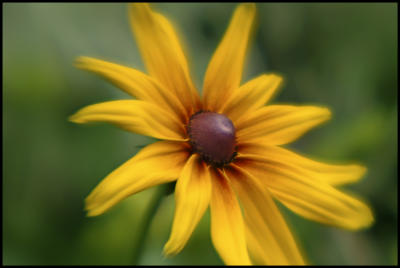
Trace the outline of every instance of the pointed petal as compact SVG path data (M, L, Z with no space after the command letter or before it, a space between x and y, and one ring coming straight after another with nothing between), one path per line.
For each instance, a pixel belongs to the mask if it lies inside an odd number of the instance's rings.
M96 216L103 213L122 200L129 196L148 188L156 185L173 181L178 177L189 155L187 148L184 143L165 141L161 141L147 146L136 155L115 170L99 183L96 187L85 200L86 205L84 209L88 211L88 216Z
M220 111L221 113L225 114L234 122L238 120L242 116L244 116L263 106L267 101L271 99L272 95L276 92L282 80L280 76L273 74L266 75L264 74L250 81L238 88L234 90L231 96Z
M178 121L175 117L163 109L153 104L147 102L136 100L117 100L90 105L83 108L69 118L73 122L78 123L101 122L106 122L114 124L128 131L161 139L181 141L185 140L185 134L184 125Z
M270 194L266 188L262 186L259 182L248 173L236 165L232 164L230 168L226 169L226 173L232 183L235 191L238 195L244 211L244 216L246 225L248 246L250 255L255 257L256 261L263 265L304 265L305 263L301 255L293 237L281 214L272 199Z
M350 230L355 230L367 227L371 225L373 221L373 216L369 207L364 203L358 199L342 192L336 189L327 183L308 177L303 174L297 172L289 166L282 163L278 165L272 162L268 159L260 156L253 157L253 156L248 157L243 155L237 159L237 164L258 179L272 194L277 199L294 212L308 219Z
M267 145L260 143L253 143L249 142L238 145L238 151L243 155L258 155L270 159L271 163L274 162L280 165L283 164L295 170L300 174L329 184L334 186L357 182L366 172L366 167L357 164L343 165L334 165L322 163L305 157L281 147Z
M279 145L289 143L297 139L310 129L330 118L331 113L328 109L314 106L302 106L280 105L269 105L258 110L247 116L241 117L236 124L238 142L260 141L265 144L274 145Z
M161 106L172 113L177 115L181 120L181 121L186 123L189 115L176 96L151 77L137 70L110 62L88 57L79 57L76 61L76 67L93 72L103 77L130 95L139 99Z
M163 16L150 8L149 4L143 3L131 4L129 10L131 25L144 61L151 76L154 77L163 85L176 95L190 114L197 111L199 104L199 97L191 79L187 62L179 41L174 29L170 22Z
M239 204L233 191L226 177L217 169L210 169L212 177L212 194L210 207L211 209L211 235L214 246L225 264L230 265L249 265L250 261L246 247L245 228Z
M253 23L256 9L254 3L247 3L243 4L240 4L236 9L224 37L214 54L208 66L205 76L203 90L203 98L206 111L207 110L216 111L226 101L235 89L239 87L242 75L245 56L248 44L250 33Z
M176 204L174 220L170 237L164 248L164 254L169 255L173 255L179 253L183 248L203 215L209 204L211 195L211 181L208 169L206 165L197 154L193 154L189 159L184 167L176 185L175 196Z

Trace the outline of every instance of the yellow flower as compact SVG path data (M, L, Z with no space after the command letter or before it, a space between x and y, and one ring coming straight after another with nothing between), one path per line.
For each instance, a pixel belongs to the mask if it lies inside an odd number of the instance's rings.
M106 177L90 194L85 201L89 217L100 215L128 196L153 186L176 181L175 196L176 205L172 231L163 251L168 255L175 254L182 250L205 211L210 205L212 242L225 264L305 264L304 260L291 233L273 199L277 199L294 212L308 219L351 230L367 227L374 221L371 211L363 202L335 188L337 186L358 181L367 169L358 165L329 165L308 159L281 147L297 139L308 130L330 118L329 109L314 106L270 105L264 106L275 93L282 79L277 74L263 74L240 86L244 59L255 14L255 4L239 4L234 13L227 31L208 65L204 80L202 98L200 98L190 76L187 61L171 23L162 15L153 11L148 4L134 4L129 7L130 22L150 76L137 70L93 58L82 57L77 60L78 67L101 75L136 99L111 101L87 106L71 116L70 120L77 123L108 122L130 131L163 140L149 145Z

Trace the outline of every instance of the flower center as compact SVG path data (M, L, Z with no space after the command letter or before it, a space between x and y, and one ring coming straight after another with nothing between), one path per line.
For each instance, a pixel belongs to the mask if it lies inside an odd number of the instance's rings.
M193 115L190 119L188 126L188 132L193 151L200 154L204 161L215 166L222 166L232 161L236 155L235 148L235 127L229 118L224 115L213 112L200 112Z

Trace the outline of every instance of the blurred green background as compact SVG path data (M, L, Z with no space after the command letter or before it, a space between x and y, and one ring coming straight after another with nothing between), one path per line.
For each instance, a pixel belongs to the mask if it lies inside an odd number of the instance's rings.
M3 256L3 264L130 264L141 222L155 189L150 189L130 197L102 216L87 219L83 210L83 199L107 174L134 155L140 148L154 140L103 124L92 126L76 125L67 121L67 117L85 105L129 96L94 75L73 67L74 59L82 54L145 70L129 26L126 4L43 4L9 3L3 5ZM368 173L360 183L344 188L365 198L373 208L376 222L371 228L357 232L344 231L306 220L281 207L309 261L314 264L398 264L397 199L397 3L345 4L258 4L257 26L248 57L243 82L264 72L277 72L285 76L285 83L273 103L318 104L331 108L334 117L327 123L315 129L288 147L307 156L331 163L361 162L368 167ZM153 5L177 25L190 60L192 74L199 89L208 62L227 26L236 4L174 4ZM161 206L150 229L140 264L222 264L211 243L209 231L209 212L204 217L184 250L174 258L165 258L160 254L170 232L174 206L173 194Z

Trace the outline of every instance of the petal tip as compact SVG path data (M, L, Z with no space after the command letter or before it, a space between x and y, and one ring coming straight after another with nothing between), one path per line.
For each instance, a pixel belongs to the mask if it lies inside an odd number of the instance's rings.
M80 124L85 123L87 122L79 111L74 114L68 117L68 121L75 123L76 123Z
M375 218L371 209L365 202L361 202L361 199L360 201L361 203L359 209L358 214L354 219L351 224L346 227L346 229L353 231L358 231L363 230L370 227L370 226L374 224L375 220Z
M321 123L331 119L332 117L332 113L330 109L326 107L317 107L318 110L316 114L314 115L316 116L315 118Z
M150 4L149 3L145 3L138 2L134 3L130 3L127 5L131 8L150 7Z
M373 225L375 221L372 210L367 206L366 207L366 208L364 212L363 211L362 219L361 219L359 224L356 229L355 227L354 229L355 231L360 230L362 230L368 228L372 225Z
M358 169L358 176L359 178L364 177L368 170L366 166L360 165L356 165L356 166Z
M75 123L83 123L81 122L83 121L79 120L79 116L76 114L74 114L68 117L68 121Z
M282 87L284 80L282 75L275 73L270 73L266 75L266 77L274 86L275 87L274 94L276 94Z
M91 58L86 56L79 56L79 57L75 59L74 64L75 67L77 68L84 69L84 68L88 62L89 60L90 62Z
M325 116L327 119L331 118L332 114L332 113L329 108L323 107L321 107L321 114Z
M163 256L169 258L167 257L172 257L178 254L181 250L181 248L174 247L170 239L165 245L163 249Z
M149 3L129 3L128 6L129 13L133 16L137 16L141 14L147 14L152 11Z
M100 207L94 203L92 199L90 194L85 200L84 211L86 211L86 217L93 217L98 216L102 214L103 214L104 210L98 208Z
M256 11L256 7L255 3L243 3L241 4L237 7L241 7L247 9L247 11L251 12L255 12Z
M86 197L85 202L84 211L86 211L86 217L94 217L99 215L102 214L97 208L96 210L96 208L93 204L89 204Z
M283 76L281 74L275 73L267 73L269 74L265 74L265 75L277 80L281 82L283 80Z
M86 213L86 217L94 217L98 215L98 214L93 213L93 211L87 211Z

